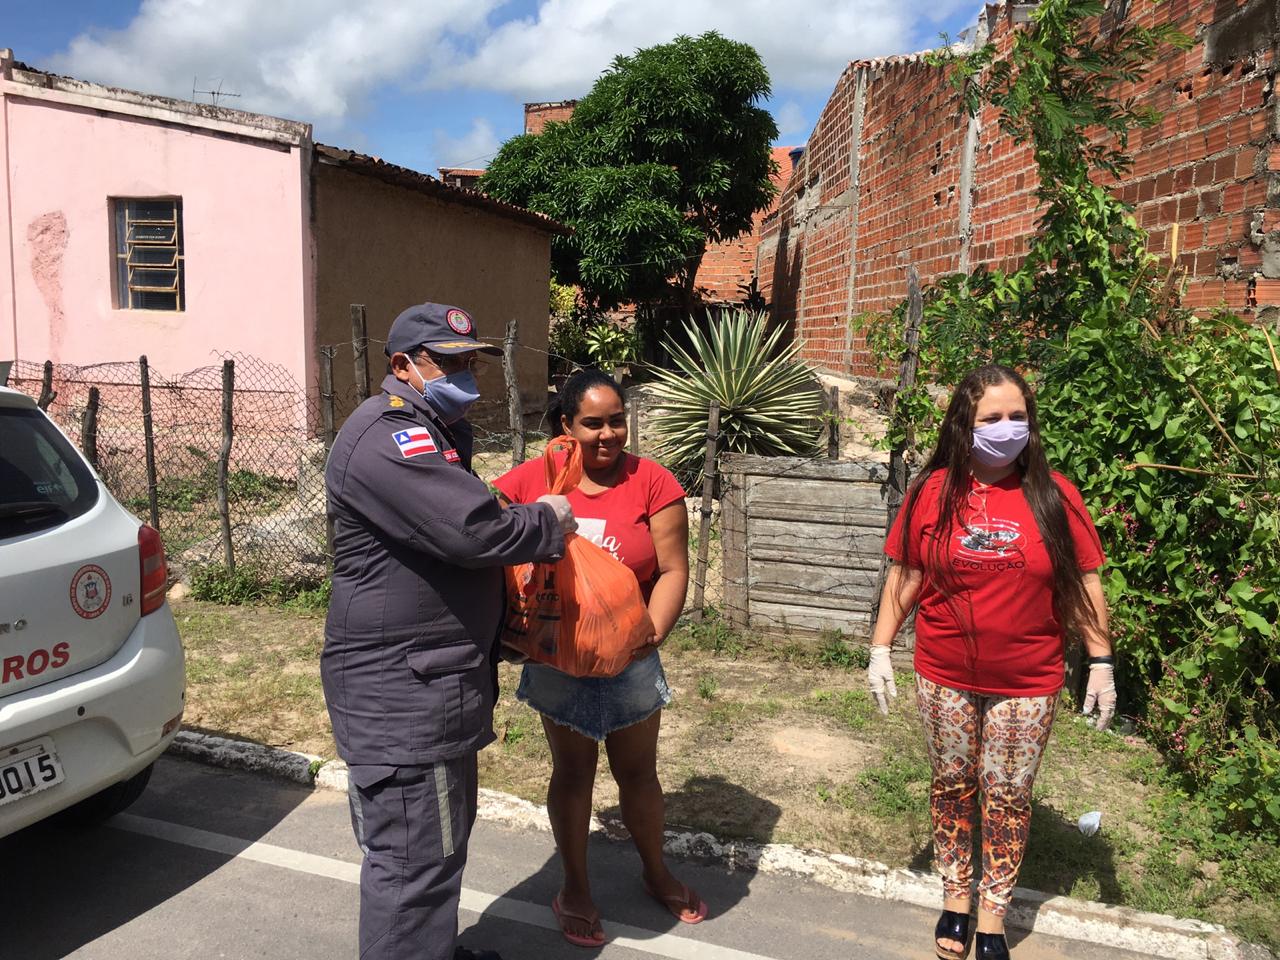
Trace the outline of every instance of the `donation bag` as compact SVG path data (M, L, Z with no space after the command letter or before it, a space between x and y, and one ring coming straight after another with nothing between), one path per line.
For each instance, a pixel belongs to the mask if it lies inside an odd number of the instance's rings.
M507 603L501 641L536 662L546 664L572 676L617 676L631 661L634 653L656 634L639 585L632 571L602 548L575 534L567 535L564 558L557 562L522 564L506 568ZM576 488L582 478L582 453L576 440L565 435L549 443L544 455L548 492L564 495ZM569 451L564 464L557 471L553 454L558 448Z

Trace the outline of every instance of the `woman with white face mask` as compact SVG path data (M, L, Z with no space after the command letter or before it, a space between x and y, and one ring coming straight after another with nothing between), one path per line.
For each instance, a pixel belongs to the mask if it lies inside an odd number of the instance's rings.
M935 930L935 951L940 960L963 960L968 954L973 873L972 838L979 801L982 809L982 865L978 887L977 956L983 960L1008 958L1003 922L1026 847L1031 813L1031 792L1063 683L1065 643L1080 640L1086 645L1090 670L1085 711L1099 707L1099 729L1109 724L1116 702L1106 608L1098 568L1105 562L1098 536L1078 491L1065 477L1050 470L1041 442L1033 396L1021 375L1009 368L990 364L970 372L956 388L941 425L937 448L908 492L884 548L893 561L871 639L870 688L882 713L896 693L889 648L907 613L916 608L915 684L933 774L930 792L935 864L943 876L944 906Z

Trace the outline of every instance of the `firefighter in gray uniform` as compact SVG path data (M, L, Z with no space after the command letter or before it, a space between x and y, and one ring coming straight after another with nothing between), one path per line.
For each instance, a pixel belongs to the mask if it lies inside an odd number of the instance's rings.
M560 558L575 520L563 496L502 510L485 483L470 472L470 429L463 417L479 394L470 367L478 352L501 352L476 340L473 319L460 308L428 303L405 310L392 324L386 348L391 367L380 394L363 402L346 421L334 444L326 469L328 508L334 531L334 571L321 665L324 689L339 755L349 764L352 823L364 856L360 881L359 956L364 960L445 960L498 957L455 946L458 904L469 836L476 815L478 750L493 741L492 713L497 690L496 644L504 603L503 565Z

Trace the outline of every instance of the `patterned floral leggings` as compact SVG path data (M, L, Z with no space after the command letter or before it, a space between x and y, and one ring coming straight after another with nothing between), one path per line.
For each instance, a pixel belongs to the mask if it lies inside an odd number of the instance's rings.
M1019 698L961 692L932 682L916 674L917 701L925 732L932 769L930 801L934 835L935 862L942 875L946 898L968 899L972 892L973 831L979 787L982 795L982 877L978 888L980 908L1001 917L1007 910L1025 851L1030 826L1032 786L1052 727L1057 695Z

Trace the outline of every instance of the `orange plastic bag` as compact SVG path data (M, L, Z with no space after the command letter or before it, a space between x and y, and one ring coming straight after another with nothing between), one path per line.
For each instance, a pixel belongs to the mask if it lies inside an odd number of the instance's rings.
M547 664L573 676L607 677L617 675L633 660L633 654L656 634L639 586L632 571L601 548L576 534L569 534L563 559L554 563L529 563L506 568L507 606L501 642L525 654L532 661ZM565 435L549 443L544 458L548 490L554 494L566 494L577 487L582 477L582 453L576 440ZM567 462L557 471L553 455L556 449L568 449Z

